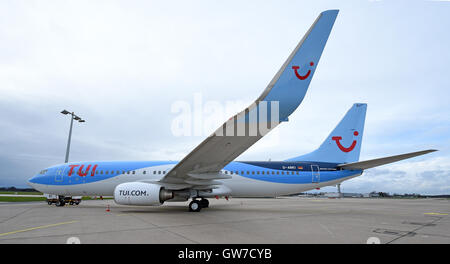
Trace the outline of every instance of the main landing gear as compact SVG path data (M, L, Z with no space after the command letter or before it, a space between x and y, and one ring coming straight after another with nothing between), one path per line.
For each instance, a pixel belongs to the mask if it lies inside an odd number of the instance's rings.
M198 200L194 198L190 203L189 206L189 211L192 212L201 212L199 211L203 208L208 208L209 206L209 201L207 199L201 198L201 200Z

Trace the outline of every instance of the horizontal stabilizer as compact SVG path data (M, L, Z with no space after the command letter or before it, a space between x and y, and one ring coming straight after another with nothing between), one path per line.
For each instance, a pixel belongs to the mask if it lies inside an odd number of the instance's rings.
M337 165L339 169L340 168L348 170L362 170L371 168L383 165L414 157L426 154L432 152L436 151L438 150L429 149L431 150L427 150L415 152L404 154L387 157L369 160Z

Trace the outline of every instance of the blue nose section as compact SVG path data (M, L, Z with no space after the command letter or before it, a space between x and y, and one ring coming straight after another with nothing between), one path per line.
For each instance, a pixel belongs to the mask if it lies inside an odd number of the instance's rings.
M36 182L37 184L37 177L35 176L31 177L33 178L28 179L27 184L29 186L33 188L34 188L35 184Z
M49 176L41 174L38 174L28 179L27 183L28 185L33 187L37 184L46 184L46 180L47 182L49 178Z

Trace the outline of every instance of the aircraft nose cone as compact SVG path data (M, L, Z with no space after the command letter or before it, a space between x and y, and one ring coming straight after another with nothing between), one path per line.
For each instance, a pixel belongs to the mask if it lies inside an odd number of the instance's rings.
M31 180L30 178L27 182L27 185L31 187L33 187L33 186L30 180Z
M27 185L33 188L34 188L35 184L34 183L35 177L33 177L27 180Z

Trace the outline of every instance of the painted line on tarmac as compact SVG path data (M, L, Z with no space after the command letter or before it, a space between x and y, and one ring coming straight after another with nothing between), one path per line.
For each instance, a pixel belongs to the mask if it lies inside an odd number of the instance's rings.
M432 215L445 216L449 214L444 213L436 213L432 212L434 213L423 213L426 215Z
M0 237L14 234L24 232L40 229L52 227L68 224L75 223L79 221L70 221L68 222L64 222L53 224L41 226L35 227L19 230L14 231L5 233L1 233L0 236Z

